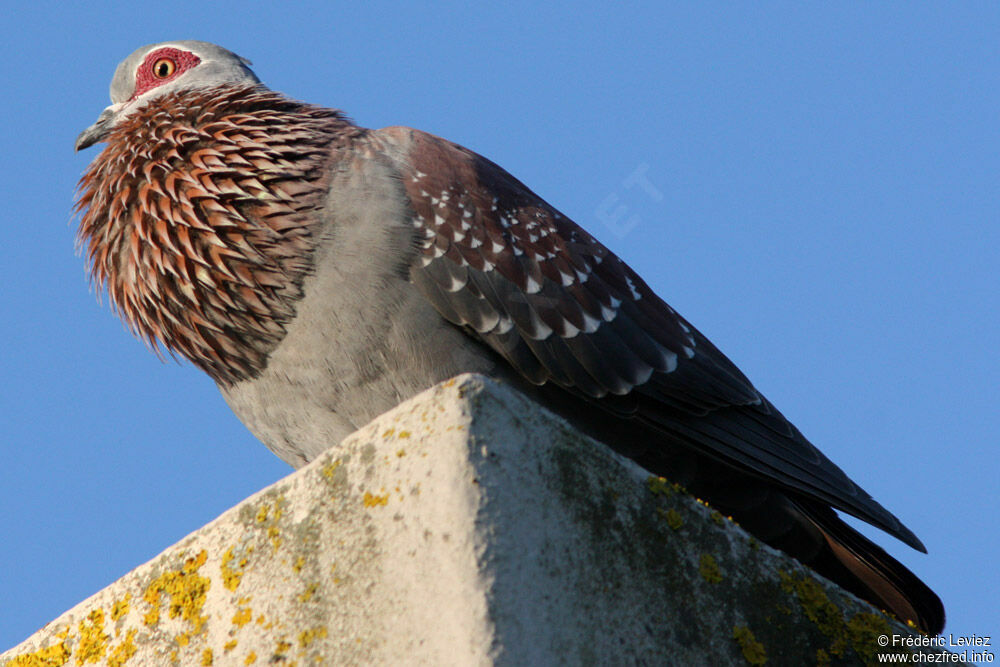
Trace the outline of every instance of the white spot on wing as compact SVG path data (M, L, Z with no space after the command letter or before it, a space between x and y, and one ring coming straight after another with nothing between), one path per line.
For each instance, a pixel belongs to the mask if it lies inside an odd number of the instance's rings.
M456 292L461 289L465 287L467 280L465 279L460 279L454 275L450 275L450 279L451 281L449 285L444 288L449 292Z
M610 322L614 320L617 314L617 310L614 308L610 308L601 303L601 313L602 317L606 322Z
M552 329L541 320L533 308L529 308L531 329L526 332L532 339L539 340L547 340L553 333Z
M625 273L624 276L632 297L637 301L641 300L642 296L638 291L627 273Z
M563 330L560 337L567 338L572 338L579 334L580 330L570 322L564 318L562 320Z
M669 373L674 371L677 367L677 355L669 351L666 355L666 368L664 372Z
M505 316L500 318L494 329L491 333L500 334L504 334L511 330L514 325L512 320Z
M592 333L598 330L602 323L602 321L583 311L584 325L584 333Z

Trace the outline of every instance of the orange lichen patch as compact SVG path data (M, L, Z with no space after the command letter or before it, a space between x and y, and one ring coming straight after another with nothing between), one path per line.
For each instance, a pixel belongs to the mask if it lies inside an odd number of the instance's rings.
M214 655L212 649L206 647L202 654L201 665L204 667L210 667L213 663L214 659Z
M128 631L124 640L110 651L107 661L108 667L123 667L135 654L137 650L134 640L137 630L133 628Z
M201 613L206 600L206 595L211 583L210 579L201 576L197 573L207 560L207 551L203 550L196 556L186 559L181 569L164 572L150 583L145 590L143 598L151 607L150 611L144 616L146 626L154 626L159 622L161 601L163 594L169 596L168 614L170 618L181 618L194 626L194 633L200 632L208 619Z
M243 573L242 571L248 563L248 559L244 556L237 560L234 551L235 547L230 547L224 554L220 568L225 588L231 591L235 591L240 584ZM232 566L235 561L235 568Z
M57 638L61 640L58 644L51 645L30 653L17 656L13 658L7 663L7 667L61 667L68 662L72 654L65 642L69 633L68 628L58 634Z
M308 585L305 591L297 596L298 601L302 603L306 603L310 601L315 594L318 587L318 583L313 583Z
M131 593L126 593L125 597L113 603L111 614L111 621L117 621L127 615L130 609Z
M251 608L247 607L239 609L232 619L232 623L237 626L240 627L250 622L253 616Z
M324 625L301 632L298 637L299 643L302 648L306 648L314 641L319 638L325 638L329 635L327 629Z
M78 628L80 640L76 650L76 659L79 664L96 663L102 659L106 653L109 637L104 631L105 618L103 608L96 608L86 618L80 621Z
M384 506L388 504L389 494L381 495L374 495L366 491L363 497L363 502L364 506L369 508L379 506Z

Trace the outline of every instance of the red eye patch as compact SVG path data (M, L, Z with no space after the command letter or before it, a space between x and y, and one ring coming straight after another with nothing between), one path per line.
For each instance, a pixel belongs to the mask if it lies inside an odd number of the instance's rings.
M201 59L193 53L169 47L154 50L148 54L136 71L136 83L134 93L130 99L134 99L151 89L174 79L181 74L199 64Z

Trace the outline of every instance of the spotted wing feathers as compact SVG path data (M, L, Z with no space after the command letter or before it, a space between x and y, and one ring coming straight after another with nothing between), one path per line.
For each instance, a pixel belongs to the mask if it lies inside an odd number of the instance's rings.
M379 140L408 148L401 169L419 249L409 277L445 319L470 331L502 356L527 379L536 384L552 383L617 416L638 420L679 442L858 516L923 551L918 539L803 437L756 389L734 364L660 298L626 264L575 223L558 212L499 166L453 143L407 128L379 130Z

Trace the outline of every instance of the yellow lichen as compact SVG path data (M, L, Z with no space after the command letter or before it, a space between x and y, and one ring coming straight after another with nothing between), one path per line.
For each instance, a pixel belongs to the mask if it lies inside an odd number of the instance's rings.
M247 565L248 561L247 557L242 557L237 562L234 553L235 547L231 546L224 554L220 568L223 580L224 587L231 591L235 591L241 583L241 579L243 575L242 569ZM233 568L231 565L235 560L238 570Z
M386 438L391 436L395 433L395 429L390 427L382 433L382 438Z
M280 532L277 526L271 525L268 529L268 536L275 550L279 549L283 541L280 536Z
M183 632L176 636L175 641L182 647L187 646L190 642L190 632Z
M326 626L319 626L302 632L298 636L300 646L303 648L307 647L318 638L325 638L329 635Z
M806 617L816 625L824 635L831 639L829 653L835 656L842 656L847 646L847 639L845 631L845 623L842 611L828 597L822 586L812 578L804 576L797 579L783 571L779 571L782 589L787 592L795 594Z
M306 603L310 601L314 595L318 587L318 583L313 583L308 585L305 591L297 596L298 601L302 603Z
M877 614L863 612L854 615L847 623L847 635L854 650L867 663L874 663L877 659L877 654L886 652L877 643L879 638L883 636L890 636L894 633L886 618ZM899 648L890 652L901 654L909 653L906 649Z
M399 449L396 453L397 458L398 457L403 457L407 454L406 453L405 449Z
M246 657L244 661L244 665L251 665L257 661L257 656L255 652L251 651Z
M126 593L125 597L115 602L112 607L111 616L112 621L117 621L128 614L130 607L131 593Z
M108 667L122 667L134 656L137 650L134 640L137 630L133 628L128 631L124 640L112 649L108 656L107 663Z
M214 658L213 652L211 648L205 648L202 654L201 665L204 667L209 667L213 664Z
M671 484L664 477L650 476L647 480L647 485L650 491L655 495L662 495L668 497L672 496L674 492Z
M272 662L278 662L284 660L287 656L287 652L292 648L292 644L290 642L283 640L279 640L276 647L275 652L271 659Z
M236 639L234 639L224 644L224 652L230 652L236 647L238 643Z
M6 667L61 667L68 662L72 654L65 642L69 633L68 628L58 634L57 638L61 640L59 643L39 649L31 653L16 656L7 663Z
M332 480L334 476L336 470L340 467L342 463L340 459L339 459L327 464L322 468L321 472L323 476L329 480Z
M763 645L756 638L752 632L746 625L741 626L735 626L733 630L733 637L739 645L743 656L750 665L764 665L767 661L766 651Z
M270 509L269 505L265 503L260 506L255 517L257 522L263 523L267 520Z
M849 620L845 620L844 612L830 600L822 586L812 578L805 576L798 578L783 571L779 571L782 589L796 596L804 613L829 640L830 644L824 651L826 659L830 662L831 656L842 658L850 647L866 663L875 662L877 654L884 654L887 649L879 647L876 640L881 636L891 636L892 630L886 618L880 615L862 612L853 615ZM890 649L891 653L908 654L906 650L900 648Z
M243 608L239 609L232 619L232 623L237 626L240 627L250 622L253 616L252 611L248 606Z
M203 549L197 556L187 559L180 570L172 570L162 573L147 586L143 596L144 600L151 606L151 610L143 617L147 626L156 625L160 619L160 608L163 594L169 596L168 614L170 618L181 618L192 625L195 633L199 633L208 619L201 613L206 600L206 595L211 583L210 579L201 576L197 573L207 560L207 552Z
M296 560L292 567L298 574L302 569L305 563L305 557L300 555Z
M384 506L388 504L389 494L381 495L374 495L366 491L363 497L363 502L364 506L369 508L379 506Z
M397 437L403 439L410 438L412 432L404 430L403 431L398 432Z
M79 623L78 629L80 636L80 640L76 650L76 659L79 664L96 663L100 661L106 653L109 637L104 631L104 612L102 608L98 608L91 611L89 615Z
M680 513L673 509L665 510L662 508L657 508L659 513L664 519L669 527L673 530L679 530L683 524L683 519Z
M722 581L723 577L717 562L711 554L702 554L699 560L699 572L703 579L710 583L718 583Z

